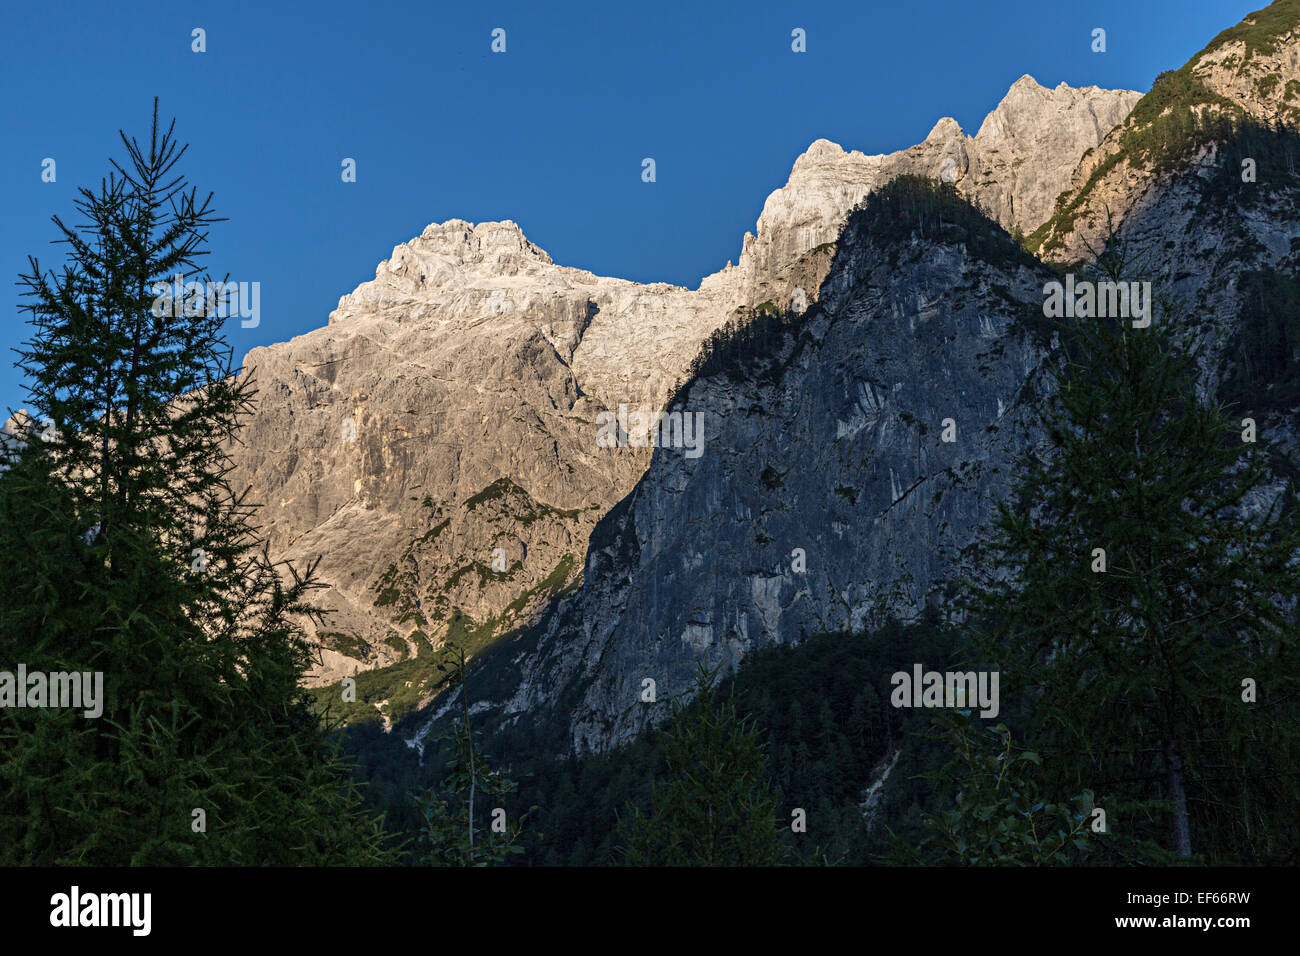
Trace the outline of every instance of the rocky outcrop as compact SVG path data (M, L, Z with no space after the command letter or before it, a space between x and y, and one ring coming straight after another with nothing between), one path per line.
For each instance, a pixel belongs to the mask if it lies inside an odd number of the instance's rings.
M973 183L963 191L1009 231L1029 233L1052 215L1056 198L1069 183L1082 154L1100 144L1105 136L1127 116L1142 95L1136 92L1103 90L1096 87L1073 89L1063 83L1048 91L1026 74L1014 84L998 108L988 116L971 142Z
M788 184L768 196L758 222L757 235L746 234L738 264L704 280L701 289L732 288L736 304L772 303L784 307L799 287L811 298L825 276L834 243L849 211L870 191L903 174L946 180L1010 231L1030 232L1051 215L1054 200L1068 185L1081 156L1098 145L1142 96L1138 92L1069 87L1063 83L1049 91L1027 74L1016 81L973 138L965 134L954 118L940 118L923 143L895 153L874 155L845 150L828 140L816 140L794 165Z
M1156 189L1191 162L1205 161L1211 143L1222 135L1224 125L1252 121L1267 125L1281 122L1300 126L1300 0L1279 0L1222 33L1180 69L1160 74L1152 88L1078 165L1070 179L1069 188L1058 197L1055 212L1031 237L1031 245L1044 257L1067 263L1087 260L1101 247L1112 223L1118 227Z

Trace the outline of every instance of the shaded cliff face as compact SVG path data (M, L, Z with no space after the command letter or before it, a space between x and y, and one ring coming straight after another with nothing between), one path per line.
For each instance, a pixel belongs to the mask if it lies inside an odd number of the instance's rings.
M1292 126L1266 132L1250 126L1204 148L1182 172L1160 182L1129 212L1117 234L1136 254L1135 272L1169 303L1173 334L1184 342L1199 344L1200 383L1206 398L1222 405L1234 421L1252 420L1277 477L1269 493L1282 491L1287 481L1300 477L1300 181L1300 134ZM1242 163L1251 158L1255 176L1243 182Z
M1038 441L1032 407L1045 390L1042 343L1022 333L1024 320L1042 314L1045 281L1056 277L995 229L916 228L900 216L854 216L842 237L815 309L720 369L710 366L676 398L710 423L708 451L697 461L661 448L641 482L598 526L591 539L584 585L515 646L488 659L475 682L498 714L568 728L567 748L598 751L625 741L658 715L642 702L647 678L661 699L688 689L698 659L732 668L762 643L792 643L814 633L868 627L887 614L907 615L946 598L944 584L978 565L980 537L1015 460ZM1242 127L1207 146L1148 191L1123 221L1118 237L1128 245L1132 278L1150 283L1175 340L1198 349L1204 395L1255 423L1274 464L1275 480L1249 506L1267 506L1300 475L1300 138L1293 130ZM1253 158L1257 176L1242 179L1242 162Z
M797 161L788 184L768 197L754 236L747 235L738 262L703 280L698 290L612 279L557 265L511 222L472 224L457 220L431 226L380 263L375 279L342 298L327 327L248 354L244 364L260 385L260 404L234 451L236 483L249 485L275 556L305 563L320 555L321 602L332 614L317 635L323 648L315 683L420 656L452 636L476 648L528 622L558 593L579 581L590 532L600 518L631 491L651 460L648 447L598 447L599 415L620 405L657 410L710 334L741 309L817 298L846 215L870 190L905 172L950 180L1010 224L1031 225L1046 196L1064 187L1064 173L1122 117L1138 94L1060 87L1049 92L1027 77L1018 81L974 138L965 136L953 120L941 120L924 144L887 156L865 156L820 139Z
M683 410L703 416L709 441L703 455L693 460L676 449L658 449L646 477L601 523L591 539L583 585L507 656L499 652L476 684L493 688L505 716L561 709L556 722L571 727L570 745L577 750L600 750L636 734L656 710L640 703L648 679L663 698L687 688L700 658L729 670L758 645L794 642L815 633L861 628L944 599L943 584L977 558L973 543L1006 486L1010 458L1033 441L1030 397L1038 386L1043 353L1022 330L1026 309L1040 308L1046 271L991 222L884 240L873 234L891 226L865 215L850 221L816 307L729 367L697 379L676 398ZM879 215L902 215L894 206Z
M1098 147L1087 152L1072 174L1068 188L1058 198L1053 215L1033 232L1029 243L1042 257L1063 262L1086 261L1105 239L1109 216L1117 225L1166 186L1193 157L1220 138L1227 124L1250 120L1265 124L1300 125L1300 0L1279 0L1220 34L1180 69L1160 74L1151 91L1134 104L1123 121L1109 130Z

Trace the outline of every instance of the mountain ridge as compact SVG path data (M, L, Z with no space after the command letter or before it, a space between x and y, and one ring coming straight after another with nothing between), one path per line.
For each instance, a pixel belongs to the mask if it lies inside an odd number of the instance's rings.
M1119 122L1138 94L1061 86L1051 91L1022 76L972 137L941 119L928 141L895 153L867 156L818 139L794 161L788 182L767 196L754 233L745 234L739 260L702 279L695 290L664 283L641 284L558 264L511 220L474 224L457 219L431 224L377 265L375 277L342 296L327 325L283 343L251 350L243 364L261 385L263 400L235 450L236 480L250 486L275 555L303 562L318 556L329 623L314 633L322 647L314 684L424 656L452 637L475 649L528 623L555 590L575 587L595 521L630 492L649 464L649 448L595 446L597 415L620 406L660 409L712 333L751 310L813 304L828 269L844 218L871 189L899 175L945 176L1013 225L1062 184L1061 155L1082 154L1108 122ZM472 510L466 503L504 478L523 492ZM523 515L510 514L510 502L522 502ZM1051 135L1026 134L1047 125Z

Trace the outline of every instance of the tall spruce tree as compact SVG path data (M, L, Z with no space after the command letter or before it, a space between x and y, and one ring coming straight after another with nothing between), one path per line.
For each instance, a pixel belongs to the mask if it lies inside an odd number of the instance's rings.
M21 281L35 333L18 356L28 382L30 411L7 448L0 483L0 573L10 597L0 608L0 667L103 673L102 716L55 708L0 710L0 861L9 864L304 864L387 862L380 823L363 812L359 796L300 684L311 653L298 621L310 614L311 567L302 574L271 561L252 524L252 505L231 486L227 451L254 399L252 383L236 374L210 277L181 298L159 293L175 279L195 281L214 214L175 170L186 151L159 122L155 100L151 133L144 144L121 135L126 154L96 189L79 190L77 225L53 218L68 259L58 272L44 270L34 257Z
M733 698L717 699L711 689L715 672L700 668L692 702L673 701L673 714L663 736L667 770L664 780L655 782L649 815L630 805L618 824L618 839L623 845L623 863L634 866L772 866L788 862L776 816L777 802L769 781L767 756L757 729L738 714Z
M1214 861L1279 859L1295 852L1300 811L1300 736L1295 601L1300 588L1295 556L1300 552L1292 490L1271 489L1263 449L1197 388L1198 355L1180 311L1160 300L1150 328L1136 328L1126 319L1077 319L1059 329L1064 359L1054 370L1054 390L1040 413L1046 443L1023 458L988 545L992 575L976 589L971 602L980 655L1002 671L1004 699L1017 700L1026 718L1030 744L1055 776L1055 800L1092 790L1122 845L1145 841L1147 858L1186 858L1195 853ZM1127 245L1112 238L1090 279L1116 282L1141 278Z

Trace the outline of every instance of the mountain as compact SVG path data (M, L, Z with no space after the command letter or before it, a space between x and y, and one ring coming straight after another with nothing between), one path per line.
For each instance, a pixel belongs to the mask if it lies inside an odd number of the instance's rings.
M602 519L591 536L582 584L517 641L492 653L476 679L480 703L507 724L524 717L566 729L565 750L602 751L629 740L656 719L642 697L649 679L660 699L685 691L700 658L729 672L762 645L799 643L814 634L854 632L946 602L949 583L979 567L981 533L1015 458L1038 443L1032 411L1044 388L1040 370L1053 345L1034 330L1053 271L1002 230L960 199L931 196L913 180L897 179L849 217L813 308L715 339L716 351L672 399L673 407L705 416L709 452L697 459L660 447L635 489ZM1300 88L1300 57L1290 55L1292 3L1287 1L1224 34L1186 67L1210 89L1237 90L1242 108L1224 125L1191 121L1200 111L1169 106L1167 78L1138 102L1124 123L1167 114L1170 137L1138 200L1112 208L1119 236L1138 252L1133 266L1170 310L1176 339L1197 350L1206 395L1254 421L1274 460L1275 480L1251 506L1267 505L1300 477L1300 318L1300 140L1286 111L1269 114L1245 91L1257 57L1271 58L1275 89ZM1134 140L1113 130L1099 149L1115 148L1130 170L1141 169ZM1095 152L1082 158L1070 181L1094 183ZM1283 31L1272 40L1251 31L1263 21ZM1094 227L1079 218L1070 236L1082 242ZM438 714L413 732L418 745ZM1248 158L1256 175L1242 176Z
M438 223L394 249L369 281L341 299L326 326L284 343L252 350L243 364L260 386L259 406L234 449L235 480L249 485L275 556L303 563L321 556L322 603L333 613L317 634L323 651L314 682L327 683L360 671L405 664L385 685L410 706L427 698L432 666L411 666L451 638L476 650L529 624L557 595L577 586L596 523L631 492L650 464L651 448L597 446L598 416L621 405L658 411L713 332L746 313L816 303L847 215L872 190L904 173L949 180L1009 229L1029 230L1050 213L1050 198L1066 188L1076 161L1128 113L1139 94L1061 85L1049 91L1027 76L1018 80L972 138L950 118L940 120L923 143L897 153L868 156L820 139L795 161L788 183L767 197L754 234L745 234L739 259L690 289L664 284L638 284L556 264L512 223ZM391 700L380 712L395 714L402 708Z

